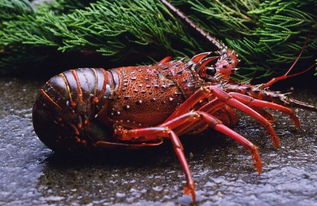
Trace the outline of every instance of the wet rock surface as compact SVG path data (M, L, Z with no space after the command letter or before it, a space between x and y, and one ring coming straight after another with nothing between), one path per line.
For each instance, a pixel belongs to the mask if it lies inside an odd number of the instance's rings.
M36 95L41 84L28 81L9 78L1 78L0 86L0 205L133 205L191 205L191 197L183 195L184 177L171 146L168 142L160 147L144 150L122 151L108 151L78 156L62 155L56 154L42 144L33 131L31 116L32 106ZM258 175L255 171L250 155L244 148L228 138L215 132L210 132L204 135L188 136L182 138L196 185L198 200L198 205L317 205L317 114L303 109L295 109L302 123L302 128L297 132L287 116L274 113L277 121L274 125L281 139L282 147L277 149L273 148L269 136L264 134L264 129L251 119L242 115L241 120L235 130L259 146L263 164L263 174ZM295 91L295 96L304 101L313 103L317 102L317 96L316 91Z

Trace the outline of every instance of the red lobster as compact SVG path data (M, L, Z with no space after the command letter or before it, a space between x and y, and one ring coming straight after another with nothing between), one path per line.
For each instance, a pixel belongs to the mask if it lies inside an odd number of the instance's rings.
M271 85L279 80L301 74L285 75L273 79L267 83L253 86L248 84L238 84L230 80L230 76L236 69L238 58L234 51L228 49L197 26L182 13L166 1L161 1L210 41L220 50L213 57L211 52L202 53L192 57L190 61L178 60L171 61L168 56L156 64L147 66L135 66L123 67L106 70L99 68L83 68L64 72L51 78L40 91L33 108L33 123L36 134L47 146L56 151L74 151L113 147L130 148L137 148L158 146L166 139L170 140L184 172L186 177L185 194L191 194L194 202L196 198L194 182L187 162L179 136L188 133L199 133L209 128L216 130L235 140L242 145L251 153L258 173L262 171L261 159L256 146L244 137L234 131L227 126L236 124L238 120L235 109L239 110L249 115L263 125L270 135L274 146L279 147L280 140L271 124L272 116L264 108L274 109L289 115L296 127L300 128L300 123L293 110L287 107L291 102L316 110L314 107L289 98L284 94L268 90Z

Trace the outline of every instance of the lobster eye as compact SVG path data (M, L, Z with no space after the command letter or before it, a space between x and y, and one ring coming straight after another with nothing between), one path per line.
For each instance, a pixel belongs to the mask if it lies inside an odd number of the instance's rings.
M206 67L206 73L207 75L211 75L211 76L215 75L216 71L216 69L212 67L208 67L207 69Z

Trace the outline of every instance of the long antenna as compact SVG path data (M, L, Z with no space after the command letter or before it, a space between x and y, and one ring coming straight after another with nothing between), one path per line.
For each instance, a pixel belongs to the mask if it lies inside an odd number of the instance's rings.
M293 98L289 98L288 100L291 104L293 106L301 108L312 111L317 112L317 107L314 106L308 103L304 102L301 101Z
M221 51L227 47L215 38L210 35L209 33L204 30L190 19L181 11L174 6L166 0L160 0L165 6L173 12L180 18L185 21L188 25L203 36L214 45L218 48L219 51Z

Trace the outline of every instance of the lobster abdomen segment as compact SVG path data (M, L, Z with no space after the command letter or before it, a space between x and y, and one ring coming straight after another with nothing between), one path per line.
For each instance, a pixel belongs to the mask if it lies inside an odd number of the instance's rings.
M84 69L69 70L53 77L48 81L40 91L33 108L33 124L36 133L39 137L46 145L54 150L67 150L80 149L87 146L89 147L95 142L101 139L112 137L112 132L105 122L100 121L97 117L103 113L107 113L108 106L114 94L115 84L111 73L103 69L83 68Z

